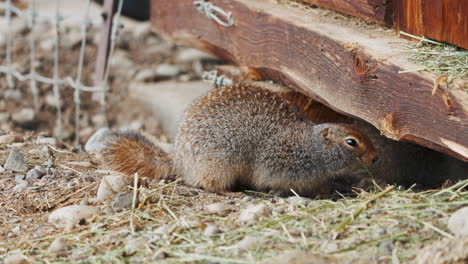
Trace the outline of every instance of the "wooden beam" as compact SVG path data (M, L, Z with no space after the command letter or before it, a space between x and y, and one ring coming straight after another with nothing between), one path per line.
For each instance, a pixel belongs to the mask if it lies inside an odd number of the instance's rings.
M409 42L373 26L363 27L310 12L268 0L212 0L211 3L226 11L231 11L235 22L234 27L224 27L211 20L203 13L196 10L192 0L152 0L152 22L155 30L176 41L201 48L225 59L231 60L242 67L248 67L265 78L281 82L292 87L321 102L339 112L365 120L380 129L381 133L393 139L411 141L447 153L464 160L468 162L468 96L461 86L446 89L440 88L434 89L435 76L429 73L421 72L397 73L404 70L415 69L419 67L408 62L407 55L400 48Z
M321 7L332 9L341 13L358 17L369 21L374 22L381 24L392 25L393 23L393 12L391 2L386 0L301 0Z
M418 36L425 36L439 41L451 43L459 46L468 49L468 1L464 0L449 0L445 1L435 0L392 0L394 13L395 26L398 32L403 31Z

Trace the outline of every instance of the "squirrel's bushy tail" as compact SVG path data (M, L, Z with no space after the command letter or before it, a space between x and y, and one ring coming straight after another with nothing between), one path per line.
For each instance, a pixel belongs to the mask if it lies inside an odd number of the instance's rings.
M133 175L134 173L138 173L140 177L144 177L160 179L174 178L172 163L172 160L169 154L165 152L150 140L139 133L134 131L117 132L108 144L104 153L106 161L110 169L129 175Z

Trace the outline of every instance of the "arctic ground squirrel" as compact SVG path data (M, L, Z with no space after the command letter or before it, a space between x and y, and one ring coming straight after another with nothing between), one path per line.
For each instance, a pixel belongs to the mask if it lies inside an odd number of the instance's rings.
M290 193L291 189L300 195L313 196L318 193L323 184L336 177L363 173L377 158L374 147L366 134L352 125L328 123L318 124L305 120L292 104L271 91L251 85L242 84L232 86L216 88L197 100L186 110L179 127L172 153L166 153L151 141L136 132L119 132L112 139L105 152L105 156L111 169L130 175L138 172L141 177L162 178L180 177L189 185L214 192L227 192L244 188L263 191L270 190L284 194Z

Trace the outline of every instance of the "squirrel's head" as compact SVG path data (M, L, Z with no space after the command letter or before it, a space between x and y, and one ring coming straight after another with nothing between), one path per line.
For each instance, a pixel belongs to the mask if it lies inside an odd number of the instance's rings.
M322 124L320 129L320 135L325 153L330 153L329 157L333 160L329 160L334 170L337 174L345 174L363 170L378 160L377 155L372 143L368 137L364 133L350 125L338 124Z

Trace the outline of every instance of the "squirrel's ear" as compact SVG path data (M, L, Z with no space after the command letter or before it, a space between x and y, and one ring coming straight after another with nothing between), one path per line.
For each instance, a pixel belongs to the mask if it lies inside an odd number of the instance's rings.
M322 130L320 134L322 139L327 140L328 138L329 132L329 128L324 128L326 129Z

